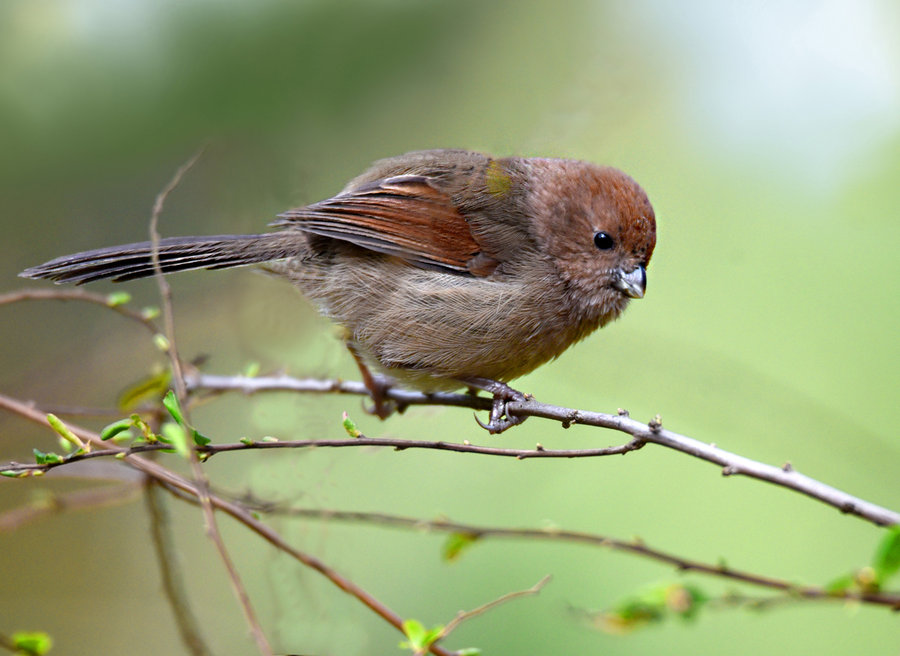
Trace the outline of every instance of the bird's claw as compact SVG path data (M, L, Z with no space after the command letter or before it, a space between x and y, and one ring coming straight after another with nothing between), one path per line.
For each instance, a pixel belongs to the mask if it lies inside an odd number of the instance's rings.
M475 415L476 422L491 434L498 434L525 421L527 417L510 414L507 407L509 402L526 402L530 397L498 381L486 381L478 380L473 386L491 393L493 397L488 423L484 423Z

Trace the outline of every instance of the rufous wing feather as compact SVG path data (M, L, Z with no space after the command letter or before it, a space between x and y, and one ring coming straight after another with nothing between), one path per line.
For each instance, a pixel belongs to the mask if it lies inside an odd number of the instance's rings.
M380 179L323 201L280 214L276 225L286 225L318 235L346 241L371 250L400 257L420 266L459 272L470 272L466 265L483 250L473 236L468 223L447 194L435 188L426 176L402 175Z

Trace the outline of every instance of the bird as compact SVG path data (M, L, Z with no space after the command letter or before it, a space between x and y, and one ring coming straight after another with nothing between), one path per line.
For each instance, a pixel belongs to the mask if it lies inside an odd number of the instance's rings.
M647 195L634 179L616 168L573 159L495 156L466 150L438 149L411 152L377 161L333 197L284 212L270 226L275 230L258 234L169 237L157 241L158 263L163 274L192 269L219 269L254 264L290 281L327 317L343 327L347 345L374 400L374 412L383 418L392 412L384 397L387 387L394 384L427 392L450 391L464 387L488 392L493 398L489 421L480 425L496 434L522 421L506 411L506 403L527 398L507 383L560 355L564 350L620 316L632 299L644 298L648 266L656 244L656 218ZM152 243L140 242L66 255L22 271L21 277L82 284L102 279L124 281L155 275Z

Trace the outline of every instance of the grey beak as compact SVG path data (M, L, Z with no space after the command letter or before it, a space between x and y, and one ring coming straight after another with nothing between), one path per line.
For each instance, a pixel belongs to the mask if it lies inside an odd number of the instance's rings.
M639 265L629 273L619 269L617 277L614 283L615 287L629 297L638 299L643 298L646 288L646 272L644 267Z

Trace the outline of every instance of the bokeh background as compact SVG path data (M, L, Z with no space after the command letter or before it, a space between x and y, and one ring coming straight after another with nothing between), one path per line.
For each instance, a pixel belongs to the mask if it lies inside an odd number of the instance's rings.
M153 199L181 163L206 144L201 161L170 198L160 225L165 235L259 231L281 210L330 196L374 159L424 147L464 147L505 155L565 156L616 165L642 182L656 208L660 232L646 296L615 323L516 384L545 402L610 411L622 406L644 421L659 413L667 427L767 463L783 463L876 503L900 507L900 442L897 437L900 205L900 10L891 0L766 3L668 2L301 1L5 0L0 6L0 289L44 286L15 278L22 268L68 252L144 239ZM220 455L206 469L220 487L317 508L379 511L505 526L557 526L643 540L672 552L800 582L824 583L868 562L881 530L793 493L748 480L722 478L715 467L650 446L626 458L521 462L439 453L353 450ZM736 588L618 553L545 543L485 541L451 564L439 557L443 536L323 522L278 520L275 525L294 543L318 555L403 614L430 625L553 574L541 596L512 602L460 627L448 647L479 646L488 654L845 653L897 654L897 617L886 609L790 603L767 612L711 610L692 623L672 622L616 637L586 626L571 609L600 609L659 581L687 580L716 595ZM56 637L56 653L182 653L159 583L142 502L112 508L63 516L0 535L0 631L43 628ZM251 362L294 374L355 377L354 366L331 328L286 283L245 271L186 273L173 278L179 341L185 357L208 354L207 371L236 374ZM163 360L139 329L95 307L34 303L0 307L0 391L53 404L104 405ZM280 438L339 437L341 410L349 410L366 434L475 441L506 446L592 447L618 443L620 435L533 420L498 438L481 433L468 411L417 408L383 423L363 414L358 399L271 397L225 399L197 410L194 423L219 442L274 434ZM225 519L222 528L269 634L281 654L396 654L400 636L356 602ZM195 508L171 504L188 589L215 654L255 653ZM0 416L1 457L28 460L32 446L53 450L53 435L9 416ZM50 476L42 481L1 481L0 506L10 509L44 494L88 487L92 482ZM128 284L137 307L157 303L153 282Z

